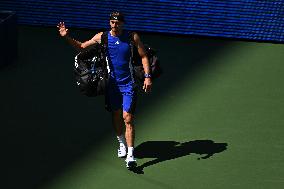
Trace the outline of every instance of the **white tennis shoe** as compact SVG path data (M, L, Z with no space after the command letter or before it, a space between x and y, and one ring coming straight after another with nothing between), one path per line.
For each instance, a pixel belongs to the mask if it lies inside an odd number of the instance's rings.
M118 150L118 157L121 158L125 157L127 154L127 150L126 145L125 145L122 143L121 143Z
M131 170L132 169L136 167L137 165L135 158L132 156L127 156L126 161L125 159L126 163L126 167Z

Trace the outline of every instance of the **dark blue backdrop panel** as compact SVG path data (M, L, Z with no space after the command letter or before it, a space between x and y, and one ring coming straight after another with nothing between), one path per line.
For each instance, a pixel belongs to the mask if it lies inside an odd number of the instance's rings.
M141 31L182 34L187 34L209 36L225 37L255 40L284 42L284 0L193 0L189 1L183 0L148 0L144 1L128 0L58 0L54 1L46 0L0 0L0 10L12 10L17 12L19 24L31 25L54 26L60 21L65 21L68 26L81 28L96 29L108 28L108 21L109 13L114 10L120 10L124 12L126 16L126 29Z

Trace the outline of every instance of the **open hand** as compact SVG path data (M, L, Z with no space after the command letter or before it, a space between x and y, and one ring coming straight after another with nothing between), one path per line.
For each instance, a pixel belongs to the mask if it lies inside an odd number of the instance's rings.
M145 78L143 88L144 92L148 93L151 92L152 84L151 78Z
M63 37L67 35L68 34L68 30L65 26L64 22L60 22L57 26L57 27L59 30L59 34Z

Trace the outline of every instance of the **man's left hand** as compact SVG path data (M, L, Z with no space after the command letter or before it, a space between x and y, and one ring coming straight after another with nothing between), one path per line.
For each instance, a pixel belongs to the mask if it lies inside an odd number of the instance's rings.
M151 92L152 84L151 78L145 78L144 82L143 89L146 93Z

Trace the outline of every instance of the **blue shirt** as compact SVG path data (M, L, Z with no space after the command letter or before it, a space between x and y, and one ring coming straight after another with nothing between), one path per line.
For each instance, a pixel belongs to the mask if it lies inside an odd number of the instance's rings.
M108 36L108 55L110 60L109 62L110 74L111 78L116 84L121 85L126 85L131 84L132 81L133 83L132 70L132 66L130 62L131 53L128 34L129 33L125 32L119 36L112 36L109 31Z

